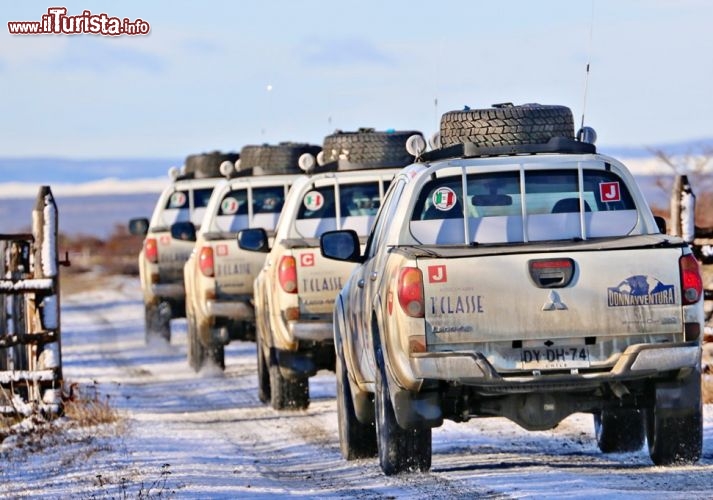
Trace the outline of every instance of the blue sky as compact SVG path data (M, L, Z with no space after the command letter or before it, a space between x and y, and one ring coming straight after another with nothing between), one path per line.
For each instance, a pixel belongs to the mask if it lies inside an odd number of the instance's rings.
M451 109L485 107L498 102L562 104L572 107L578 124L582 114L586 63L591 62L585 122L597 129L601 147L641 147L713 137L713 2L705 0L551 0L331 1L303 0L205 1L68 1L61 4L74 16L86 9L116 17L140 18L152 25L149 36L104 37L92 35L10 36L7 21L38 21L55 2L0 0L0 157L57 156L72 158L122 157L179 158L191 153L213 150L239 150L243 145L290 140L318 143L336 128L418 129L429 135L437 129L439 115Z

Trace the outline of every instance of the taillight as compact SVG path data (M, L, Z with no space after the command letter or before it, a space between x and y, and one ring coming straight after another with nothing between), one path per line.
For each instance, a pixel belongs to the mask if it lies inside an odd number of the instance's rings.
M158 246L156 238L147 238L144 243L144 255L147 261L151 263L158 263Z
M278 267L278 276L279 282L283 290L288 293L297 293L297 281L296 262L294 257L290 256L283 256Z
M411 267L407 267L400 270L397 288L397 294L399 303L401 307L408 316L416 318L423 318L425 310L423 287L423 279L421 271L417 268Z
M211 246L202 247L199 256L199 267L203 275L207 277L213 277L215 273L214 272L214 263L213 250Z
M682 301L683 305L693 304L697 302L701 297L703 289L703 283L698 262L692 254L682 256L679 260L679 264L681 277Z

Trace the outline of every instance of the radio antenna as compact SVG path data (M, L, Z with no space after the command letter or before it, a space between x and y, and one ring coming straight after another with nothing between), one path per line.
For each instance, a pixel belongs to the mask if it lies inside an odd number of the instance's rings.
M587 99L588 87L588 82L590 71L590 65L592 49L593 30L594 16L594 0L592 0L591 5L591 14L590 23L589 38L587 54L587 61L585 75L584 90L581 123L580 129L584 127L584 123Z

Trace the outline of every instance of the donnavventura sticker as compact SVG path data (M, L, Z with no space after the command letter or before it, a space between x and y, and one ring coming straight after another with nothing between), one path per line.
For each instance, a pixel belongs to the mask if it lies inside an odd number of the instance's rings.
M631 306L668 305L675 303L674 285L667 285L655 278L643 275L636 275L623 280L618 286L608 288L608 307Z
M449 211L455 206L457 199L456 193L450 188L446 187L440 187L433 193L432 198L433 205L439 210L444 211Z

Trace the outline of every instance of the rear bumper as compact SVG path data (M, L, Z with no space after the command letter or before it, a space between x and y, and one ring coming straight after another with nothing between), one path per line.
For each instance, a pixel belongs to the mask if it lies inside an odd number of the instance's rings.
M499 385L524 384L546 385L550 379L554 385L559 387L570 382L580 388L612 380L640 379L650 377L655 378L656 374L685 369L699 369L702 349L697 342L672 344L640 344L629 346L610 370L587 371L583 370L573 370L569 373L558 372L549 375L547 371L538 372L534 371L511 372L504 376L498 373L481 353L473 352L452 352L413 354L409 359L414 378L424 380L443 380L469 385L488 386L494 389Z
M333 341L333 323L330 321L287 321L287 327L288 331L294 340L303 340L319 342L329 341Z
M177 299L185 299L185 291L183 283L165 283L163 284L151 284L151 292L154 297L162 298Z
M248 303L244 301L228 301L208 300L206 303L206 309L207 315L214 318L217 317L230 318L230 319L247 321L254 320L255 316L254 308Z

